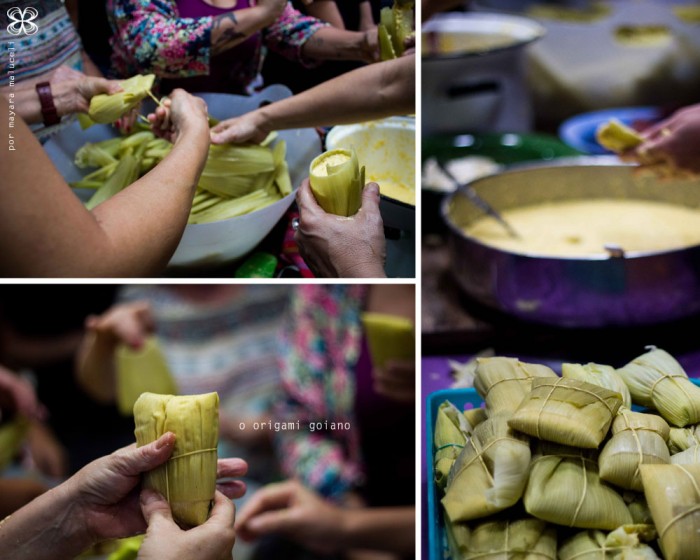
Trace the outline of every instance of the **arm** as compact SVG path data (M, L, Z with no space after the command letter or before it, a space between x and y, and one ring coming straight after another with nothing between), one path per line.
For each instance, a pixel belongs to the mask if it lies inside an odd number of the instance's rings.
M1 186L4 202L0 208L0 275L13 276L87 277L102 276L112 277L145 276L160 273L173 253L185 227L196 184L206 159L209 141L204 103L177 89L171 98L173 103L173 118L180 128L172 150L162 163L126 189L88 212L67 186L23 121L19 120L11 130L7 119L0 119L0 134L5 138L14 136L16 151L1 150L0 160L6 177Z
M345 124L377 119L400 114L407 114L415 112L415 55L410 55L398 59L369 65L344 74L297 95L263 107L240 117L223 121L212 129L212 141L217 144L231 142L261 141L273 130Z
M371 3L367 0L363 0L365 1L360 2L358 8L360 12L360 17L359 30L366 31L375 28L376 24L373 18Z

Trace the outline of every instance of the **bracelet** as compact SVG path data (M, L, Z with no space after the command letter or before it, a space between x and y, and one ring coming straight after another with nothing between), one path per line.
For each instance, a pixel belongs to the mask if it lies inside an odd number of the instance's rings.
M61 119L54 104L54 100L49 82L41 82L36 85L36 89L40 102L44 125L48 127L59 123Z

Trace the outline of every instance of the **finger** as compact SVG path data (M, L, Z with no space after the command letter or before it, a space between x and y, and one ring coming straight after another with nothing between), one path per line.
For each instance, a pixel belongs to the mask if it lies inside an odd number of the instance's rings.
M230 124L233 119L229 119L220 122L213 127L212 127L211 131L214 133L220 134L221 133L228 129L231 125L232 124Z
M132 446L119 450L110 456L116 469L120 470L125 476L134 476L151 470L167 461L172 454L175 441L175 435L171 432L167 432L157 440L141 447Z
M266 511L283 508L288 506L296 490L297 483L293 481L282 482L284 483L271 484L263 488L254 494L244 506L239 515L239 519L236 525L243 525L252 518Z
M150 489L144 489L140 495L140 505L143 516L146 522L149 527L160 520L175 525L173 520L170 506L166 499L160 494Z
M234 458L226 458L224 459L219 459L217 465L217 477L219 478L244 476L248 471L248 463L242 459Z
M247 490L247 486L244 482L235 480L237 481L233 481L217 482L217 489L230 499L238 499L244 496Z
M248 520L245 524L245 530L248 535L252 535L256 537L276 533L283 533L290 532L294 526L294 519L293 514L290 509L283 509L281 510L265 512Z
M303 180L296 194L296 201L299 208L299 212L300 228L303 223L303 216L325 214L324 210L320 207L311 190L309 178Z
M378 207L380 200L380 192L379 185L374 182L370 182L365 185L362 192L362 208L374 207Z

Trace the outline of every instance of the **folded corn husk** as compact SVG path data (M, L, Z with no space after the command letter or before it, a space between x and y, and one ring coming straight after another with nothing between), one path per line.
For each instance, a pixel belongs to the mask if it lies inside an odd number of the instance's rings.
M679 453L672 455L669 461L674 464L684 465L687 464L696 464L700 463L700 445L696 445Z
M442 491L445 487L449 473L455 461L464 447L467 439L472 433L473 429L464 416L451 402L445 401L439 406L434 429L434 446L435 450L434 459L435 482Z
M696 558L700 549L700 465L641 465L641 472L645 496L649 505L656 528L659 534L660 544L665 560L687 560Z
M672 456L673 455L700 444L700 426L696 425L684 428L679 428L671 427L668 442L669 450Z
M449 474L446 488L442 503L451 522L465 521L482 517L505 509L515 504L521 498L527 478L531 455L528 439L510 429L507 423L507 414L495 414L474 428L473 435L466 440L464 448L456 460Z
M335 149L326 152L318 156L311 162L309 174L310 186L316 200L323 210L329 213L341 216L355 216L361 205L361 197L364 186L364 167L360 167L355 150Z
M408 360L413 361L415 357L415 339L413 322L406 318L382 313L367 313L362 313L361 319L367 338L373 366L383 368L388 360Z
M612 366L590 363L584 365L580 364L563 363L562 367L562 377L575 379L606 388L612 391L620 393L622 400L622 405L629 409L632 405L632 401L630 393L624 381Z
M603 531L591 530L581 532L566 540L559 548L559 560L658 560L658 556L653 549L644 543L655 538L655 531L653 525L625 525L607 534Z
M531 518L508 520L492 520L474 523L468 525L463 523L456 524L446 523L447 540L454 560L498 560L502 559L523 560L557 560L557 537L555 528L540 520Z
M612 119L609 121L599 126L596 132L596 138L600 145L613 152L620 153L638 146L643 142L643 138L633 129L625 125L617 119Z
M24 417L18 417L0 425L0 471L6 468L19 453L23 443L25 441L30 425L29 421Z
M154 74L147 75L138 75L120 82L123 91L111 95L105 94L101 94L94 96L91 100L89 108L88 115L95 123L108 124L116 121L138 105L143 99L149 95L150 91L153 86L155 78Z
M700 388L694 385L688 378L682 367L670 354L660 349L654 349L636 358L618 371L630 390L634 403L654 409L670 424L680 427L700 422Z
M467 409L462 413L467 420L471 427L475 427L485 421L488 417L485 409L481 407Z
M626 489L642 491L642 483L639 468L641 464L668 464L671 459L666 443L669 433L668 424L659 416L621 409L612 426L613 435L602 450L599 459L600 476L604 480Z
M134 405L135 434L138 447L150 443L169 431L176 435L175 446L171 457L166 463L144 475L143 485L161 493L170 503L174 519L183 526L198 526L206 521L216 488L219 398L217 393L186 396L158 395L151 393L143 393Z
M524 398L530 391L533 377L546 377L557 378L556 374L547 366L525 363L513 358L494 357L478 359L474 383L474 387L485 402L488 413L513 412L517 409Z
M632 517L620 494L601 480L598 473L597 452L593 450L588 450L541 442L531 465L529 479L524 493L523 502L528 513L540 519L561 525L589 529L613 530L622 525L632 524Z
M146 339L143 346L136 350L124 345L120 345L115 352L115 359L117 398L117 403L120 413L126 416L132 416L135 402L143 393L148 392L160 394L177 394L178 390L165 357L155 336L151 336Z
M537 378L532 380L532 389L508 422L512 428L537 438L562 444L586 448L597 448L605 437L612 421L622 402L620 394L598 386L574 379L558 378Z

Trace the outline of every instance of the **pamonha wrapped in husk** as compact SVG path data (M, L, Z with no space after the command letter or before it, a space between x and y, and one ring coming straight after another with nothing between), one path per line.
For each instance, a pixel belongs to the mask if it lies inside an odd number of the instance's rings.
M644 543L651 541L656 535L653 525L625 525L609 533L597 530L582 531L571 537L562 543L558 552L560 560L658 560L658 556L652 548Z
M468 436L472 434L472 429L464 415L451 403L446 401L439 406L434 431L434 446L435 450L434 459L435 482L441 490L446 486L449 473L455 461L463 449Z
M621 376L616 371L612 366L598 364L594 363L580 364L564 363L562 366L562 377L575 379L606 388L612 391L620 393L622 400L622 407L631 408L632 402L630 392Z
M219 397L217 393L183 396L161 395L150 393L143 393L134 405L135 436L139 447L154 441L167 432L173 432L176 437L174 449L171 457L166 463L144 475L144 487L154 489L163 495L170 504L174 519L183 526L188 527L200 525L206 521L216 489Z
M671 427L669 437L668 444L670 453L673 455L700 444L700 426L696 425L681 428Z
M538 439L573 446L592 449L597 448L605 437L613 419L622 402L620 394L598 386L574 379L558 378L537 378L532 380L532 390L525 398L508 422L511 427Z

